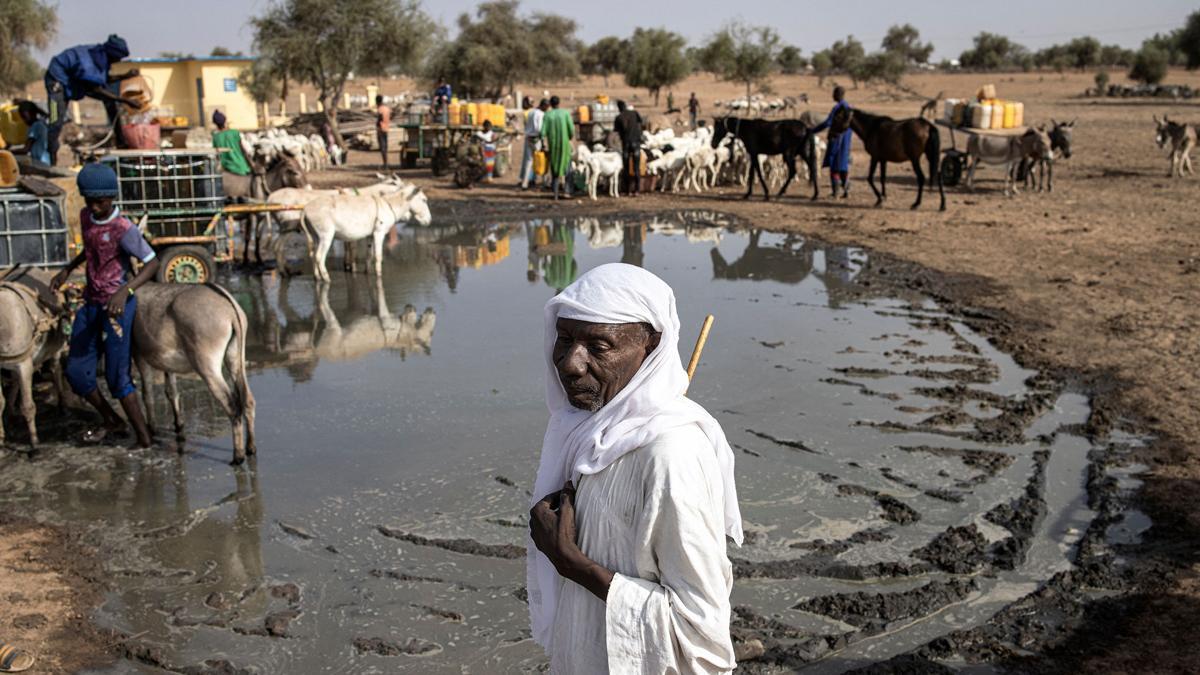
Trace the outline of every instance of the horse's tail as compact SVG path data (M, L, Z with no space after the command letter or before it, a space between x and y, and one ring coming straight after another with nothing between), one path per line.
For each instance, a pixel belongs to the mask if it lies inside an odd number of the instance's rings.
M938 188L940 199L940 210L945 210L945 201L944 188L940 164L940 157L941 153L940 144L940 133L938 128L934 123L929 123L929 135L926 142L925 148L925 152L928 162L931 180L935 182Z

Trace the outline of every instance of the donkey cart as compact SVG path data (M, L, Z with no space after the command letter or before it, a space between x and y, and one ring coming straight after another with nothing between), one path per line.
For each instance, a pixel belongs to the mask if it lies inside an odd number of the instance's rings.
M943 184L948 187L958 186L968 168L968 156L965 149L958 150L956 140L956 132L967 137L964 147L969 143L969 137L976 136L1020 137L1030 130L1025 126L1002 129L983 129L951 125L944 119L938 119L934 123L949 130L949 146L943 152L940 169Z
M218 151L210 149L148 151L136 150L112 150L100 155L99 160L112 166L117 175L120 190L117 202L125 215L135 222L143 222L143 233L160 258L159 281L182 283L205 283L215 278L217 262L229 262L234 255L233 220L247 215L300 208L286 205L256 204L227 205L223 187Z

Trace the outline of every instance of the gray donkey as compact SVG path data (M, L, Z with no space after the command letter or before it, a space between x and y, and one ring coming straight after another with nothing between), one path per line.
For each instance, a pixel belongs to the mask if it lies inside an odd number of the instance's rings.
M1171 148L1170 152L1171 164L1168 177L1182 177L1185 169L1189 175L1194 175L1190 160L1190 151L1195 146L1197 139L1197 132L1194 126L1169 120L1165 114L1160 121L1156 115L1154 119L1157 126L1155 141L1160 149L1166 149L1168 142Z
M229 292L214 283L200 285L147 283L137 290L138 307L133 326L133 357L142 379L142 394L147 420L153 429L154 423L150 389L154 370L164 371L166 392L171 404L176 434L182 433L183 427L176 377L180 374L197 373L232 422L234 453L232 464L240 465L248 454L255 454L255 400L247 382L245 355L247 316ZM222 369L227 369L233 382L232 388L226 381Z

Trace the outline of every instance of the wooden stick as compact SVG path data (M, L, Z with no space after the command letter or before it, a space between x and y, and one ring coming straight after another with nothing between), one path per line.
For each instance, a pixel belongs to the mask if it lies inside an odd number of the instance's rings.
M699 362L704 347L714 320L714 315L708 314L703 323L687 368L687 372L689 384L693 378Z

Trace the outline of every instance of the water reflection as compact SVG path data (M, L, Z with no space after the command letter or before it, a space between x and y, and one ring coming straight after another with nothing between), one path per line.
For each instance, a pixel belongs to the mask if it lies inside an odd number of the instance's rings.
M321 360L334 362L358 359L378 351L392 351L404 359L413 354L427 355L431 353L437 314L431 306L420 313L410 303L396 313L389 304L382 279L373 275L347 274L344 282L332 285L283 277L249 277L231 280L230 284L251 325L247 342L247 360L252 368L284 368L296 383L310 381ZM301 302L307 293L311 293L311 302Z
M525 226L528 249L528 260L527 279L534 284L540 277L549 286L560 292L574 281L579 272L578 264L574 256L576 221L564 219L544 219L527 222Z
M454 228L436 240L431 245L433 258L437 263L451 292L457 292L459 271L465 267L475 269L499 263L510 255L510 231L514 227L490 224L481 227L465 228Z

